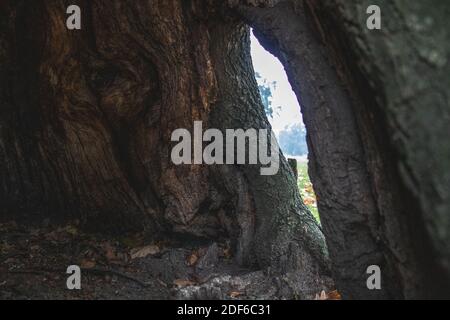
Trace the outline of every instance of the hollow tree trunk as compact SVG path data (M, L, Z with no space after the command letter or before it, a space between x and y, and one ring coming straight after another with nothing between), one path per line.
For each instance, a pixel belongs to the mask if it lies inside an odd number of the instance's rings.
M319 205L337 284L346 298L399 298L442 297L449 294L449 193L448 96L448 32L441 24L449 10L447 1L438 1L429 7L426 2L378 1L383 13L383 30L370 32L365 28L367 0L205 1L12 1L0 2L0 218L31 222L80 220L87 229L112 233L144 231L157 237L181 234L216 239L232 239L238 262L270 268L277 273L288 275L287 280L304 298L321 289L328 267L323 234L301 202L291 170L283 158L278 176L261 177L257 166L174 166L170 160L170 135L175 128L192 128L194 120L202 120L207 128L268 128L258 93L249 56L248 30L242 23L241 16L254 26L261 41L281 59L303 107L311 154L311 173L319 199ZM83 27L81 31L68 31L65 26L66 6L75 3L82 7ZM382 268L383 291L367 291L365 269L374 263ZM226 4L236 9L240 16L233 15Z
M292 286L303 297L309 297L323 289L322 283L328 273L328 260L323 234L299 197L295 179L286 160L282 159L279 173L274 176L261 176L259 166L176 166L170 161L171 133L178 128L192 129L194 121L203 121L205 128L269 128L258 91L251 62L248 28L228 11L223 1L193 1L175 0L153 1L62 1L2 1L0 15L0 175L1 219L41 222L47 220L62 222L77 219L88 229L116 234L144 230L155 237L185 235L216 240L227 238L233 242L237 260L242 264L271 269L275 273L288 275ZM82 8L82 31L68 31L65 24L66 7L75 3Z
M447 2L439 1L431 5L423 1L412 6L402 1L348 1L333 0L320 1L238 1L232 2L238 12L255 28L262 43L282 61L301 103L308 132L310 151L310 171L319 200L319 209L333 264L334 277L340 290L347 298L415 298L448 297L450 285L449 212L449 166L450 152L448 142L449 109L447 93L449 82L449 33L443 24L450 8ZM382 291L368 291L366 285L366 268L371 265L381 266L383 278ZM382 31L369 31L366 26L366 10L370 4L378 4L382 10Z

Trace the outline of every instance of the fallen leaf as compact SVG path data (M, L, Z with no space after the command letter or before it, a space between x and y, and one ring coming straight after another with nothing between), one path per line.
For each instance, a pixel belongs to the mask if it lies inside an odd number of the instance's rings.
M234 299L235 298L236 298L242 295L242 293L237 291L234 291L230 293L229 296Z
M333 291L329 293L328 294L328 300L342 300L342 296L340 294L336 289L335 291Z
M316 201L314 198L308 197L310 198L305 198L304 200L304 204L308 206L313 205L317 202Z
M199 258L198 252L195 251L187 258L187 262L188 266L193 266L198 262Z
M189 280L178 279L173 282L173 284L179 287L186 287L195 285L195 283Z
M225 249L223 253L224 253L224 257L228 259L231 258L232 254L231 250L232 249L229 248Z
M78 231L76 227L72 226L67 226L69 227L66 227L65 231L69 234L73 236L76 236L78 233Z
M144 258L150 255L154 255L160 253L160 248L156 245L150 245L141 248L133 249L131 252L131 258L133 259Z
M91 269L95 268L96 264L96 262L91 260L83 260L81 263L81 268L84 269Z
M107 259L107 260L111 262L112 261L117 260L118 256L117 258L114 247L111 244L107 243L105 245L104 243L105 256Z

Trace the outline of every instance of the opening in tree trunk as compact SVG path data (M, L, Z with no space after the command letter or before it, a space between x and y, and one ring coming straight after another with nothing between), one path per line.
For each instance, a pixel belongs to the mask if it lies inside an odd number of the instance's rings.
M366 2L292 0L278 1L82 1L75 1L83 10L83 29L70 31L64 22L66 1L4 1L0 6L0 220L35 226L75 223L84 232L105 234L115 238L143 233L149 241L157 243L183 239L187 242L229 243L235 263L250 270L265 270L259 277L276 283L278 298L314 298L320 291L338 289L345 298L424 298L448 296L450 281L448 162L449 147L437 142L447 138L449 112L445 89L449 79L443 74L436 77L433 62L424 62L410 46L386 49L379 37L352 27L366 24L360 12ZM299 193L296 178L287 160L281 156L277 175L261 176L261 165L175 165L171 158L173 132L181 128L194 133L195 122L202 122L203 129L270 130L251 62L249 25L265 48L280 59L300 102L308 134L311 176L317 195L323 230L303 203ZM412 92L424 91L413 81L421 75L442 95L430 93L417 100L417 110L407 111ZM382 289L368 290L367 270L371 265L382 268ZM398 35L393 26L386 27L389 35L402 43L422 43L426 35ZM404 10L412 14L438 16L440 9L419 6ZM431 129L418 108L436 105L429 117L437 122ZM388 14L410 30L409 24L393 10ZM432 172L422 163L428 154L434 155ZM217 252L218 245L211 245L204 256ZM448 33L441 34L441 43L448 43ZM167 261L182 253L170 252ZM376 56L387 49L387 59ZM421 135L414 138L415 126L420 129ZM417 181L425 181L426 187L417 187ZM448 62L440 68L448 72Z

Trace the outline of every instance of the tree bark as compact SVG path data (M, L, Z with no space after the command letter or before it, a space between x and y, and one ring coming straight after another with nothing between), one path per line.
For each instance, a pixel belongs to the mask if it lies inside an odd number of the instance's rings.
M143 230L155 238L186 236L215 240L228 239L232 241L237 261L243 265L270 269L273 274L285 275L300 298L309 298L327 287L329 265L324 236L315 220L303 204L297 189L295 179L286 160L282 159L279 174L271 177L260 176L259 166L175 166L170 159L172 131L179 128L192 129L194 121L203 121L205 129L209 127L221 129L247 128L264 129L269 127L258 91L250 56L249 28L221 1L84 1L3 1L0 18L0 176L1 220L14 219L28 223L49 220L59 222L78 220L88 230L118 234ZM66 7L75 3L82 8L82 31L68 31L65 24Z
M448 135L449 109L445 91L448 86L448 41L450 35L440 23L449 11L448 3L441 2L432 6L423 2L415 6L404 5L402 1L312 1L267 1L234 3L238 11L256 30L257 35L266 47L281 59L301 104L307 129L310 152L310 171L319 200L319 209L333 264L334 277L341 292L348 298L421 298L448 297L449 287L449 191L447 187L449 180L449 145L443 143ZM366 10L370 4L378 4L382 9L383 27L381 31L370 31L366 26ZM379 265L383 272L382 291L368 291L366 284L366 268L371 265Z
M253 26L262 43L281 60L302 106L310 150L310 171L318 197L320 212L336 285L345 298L443 298L450 293L449 213L450 209L450 146L447 142L450 113L448 105L450 35L442 21L449 15L448 1L438 0L431 7L423 1L407 5L402 1L331 0L129 1L109 0L47 1L5 0L0 5L0 219L30 223L79 221L88 230L113 234L143 231L155 238L182 237L232 241L237 262L282 276L298 298L310 298L329 285L329 261L324 235L300 198L292 171L283 157L278 175L261 177L259 166L176 166L170 161L171 135L176 128L192 129L194 121L203 121L205 129L265 129L269 127L259 95L250 56L249 30L244 21ZM374 1L382 7L382 31L369 31L366 27L366 9ZM77 3L82 9L82 31L68 31L65 24L67 6ZM366 270L371 264L382 267L382 290L368 291Z

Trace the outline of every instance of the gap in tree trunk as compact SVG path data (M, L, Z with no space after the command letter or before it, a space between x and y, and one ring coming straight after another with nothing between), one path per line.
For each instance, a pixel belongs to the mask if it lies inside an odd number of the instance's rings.
M279 59L263 47L255 35L253 29L251 29L251 52L254 70L262 102L264 106L266 115L277 138L281 151L288 160L292 170L297 180L298 187L304 203L312 213L320 225L320 215L317 203L317 197L309 173L309 169L307 134L307 130L303 120L300 104L296 94L293 90L285 70Z

